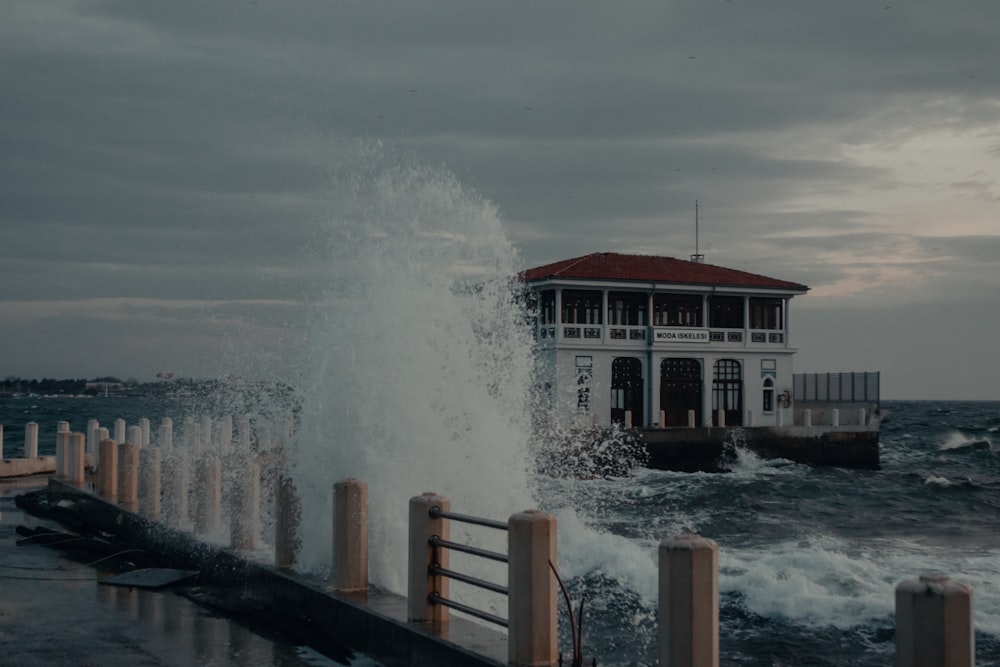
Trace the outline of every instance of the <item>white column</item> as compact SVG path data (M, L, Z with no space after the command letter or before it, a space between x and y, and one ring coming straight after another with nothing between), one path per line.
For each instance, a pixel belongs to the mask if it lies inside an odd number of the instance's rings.
M114 421L114 438L119 444L126 443L126 420L119 418Z
M555 665L558 657L557 630L556 578L551 565L557 563L556 520L554 516L537 510L529 510L512 515L508 522L509 555L508 574L508 663L516 665Z
M896 664L900 667L973 667L975 658L972 604L973 592L972 586L953 580L945 574L934 573L901 582L895 591L896 621Z
M38 424L32 421L25 424L25 434L23 452L25 458L36 458L38 455ZM57 435L57 450L58 448L58 433ZM57 467L58 465L58 457L57 459Z
M117 503L117 480L118 476L117 443L108 437L99 442L98 447L100 464L97 470L97 494L102 498L112 503Z
M334 486L333 561L333 584L336 591L355 591L366 590L368 586L368 509L367 500L368 488L366 482L355 478L350 478L337 482Z
M659 546L659 665L673 667L717 667L719 663L719 630L718 546L714 541L694 534L684 534L673 538L664 539Z
M449 565L449 552L445 549L432 549L427 541L434 535L447 541L450 536L450 523L448 519L430 517L429 511L433 506L445 511L451 510L449 499L430 492L413 497L409 501L408 580L407 613L409 621L445 624L449 617L447 606L430 604L429 599L432 594L448 597L449 579L430 575L427 568L434 562L446 570Z

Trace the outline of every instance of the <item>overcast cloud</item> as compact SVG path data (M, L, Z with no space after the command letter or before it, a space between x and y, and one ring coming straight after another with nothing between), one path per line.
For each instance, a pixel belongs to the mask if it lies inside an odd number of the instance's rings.
M496 209L525 267L601 250L687 257L694 249L694 201L701 201L700 245L709 262L807 284L812 292L793 301L791 317L799 371L882 370L884 398L1000 398L996 353L1000 335L1000 5L992 0L843 2L700 0L681 2L204 2L0 1L0 375L79 377L112 374L149 381L158 370L199 377L227 373L252 340L256 374L282 373L281 351L301 345L324 254L321 227L357 142L380 142L415 163L446 171Z

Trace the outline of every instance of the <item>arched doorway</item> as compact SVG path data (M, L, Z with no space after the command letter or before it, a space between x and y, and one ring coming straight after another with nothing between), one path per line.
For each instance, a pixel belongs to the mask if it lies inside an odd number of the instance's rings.
M684 358L666 358L661 363L660 408L664 413L664 427L673 426L688 426L688 410L695 410L695 426L702 424L702 366L700 360Z
M718 425L718 411L723 410L725 414L725 426L739 426L743 424L742 413L742 402L743 388L741 363L737 360L729 359L721 359L715 362L713 381L713 425Z
M611 423L625 423L625 411L631 411L632 423L635 427L644 425L644 404L642 370L641 362L634 358L615 358L612 363L611 394Z

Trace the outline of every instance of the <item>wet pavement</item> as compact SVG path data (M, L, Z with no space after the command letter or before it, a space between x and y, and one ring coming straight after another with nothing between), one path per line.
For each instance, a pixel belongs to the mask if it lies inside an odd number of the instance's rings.
M341 663L263 628L251 629L234 620L218 615L169 589L149 590L108 585L99 582L116 572L102 571L100 563L76 562L65 557L56 549L27 541L18 546L17 526L63 529L57 524L30 516L15 505L15 495L45 487L45 477L22 479L0 479L0 666L32 667L37 665L84 666L123 665L179 666L202 665L279 665L287 667L329 665L375 666L379 664L361 656Z

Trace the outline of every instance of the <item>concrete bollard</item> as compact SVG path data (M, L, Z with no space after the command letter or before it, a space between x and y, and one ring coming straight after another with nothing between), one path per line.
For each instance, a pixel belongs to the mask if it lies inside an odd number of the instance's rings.
M858 417L859 419L859 424L863 426L867 424L867 410L864 408L860 408Z
M626 409L624 417L624 424L626 429L632 429L632 412Z
M663 410L659 410L659 428L666 428L666 412Z
M170 451L173 446L173 423L172 419L168 417L163 417L158 430L158 443L164 451Z
M99 422L95 419L90 419L87 423L87 436L86 451L89 456L95 470L99 468L100 453L99 444L100 440L98 436Z
M249 417L246 416L241 419L239 425L238 444L240 451L246 453L250 451L251 447L251 422Z
M221 524L222 477L220 460L215 455L206 455L197 462L195 474L195 533L202 535L212 534L217 531Z
M118 468L117 444L114 440L105 438L99 442L98 447L100 464L97 470L97 495L111 502L117 502L118 492L118 486L117 482Z
M200 430L202 451L211 451L213 442L212 431L212 418L207 415L203 415L201 421Z
M973 589L969 585L953 580L945 574L931 573L899 583L895 592L896 624L895 641L898 667L970 667L974 664L975 648L972 606Z
M718 409L716 413L717 415L717 426L721 428L726 428L726 417L724 409Z
M719 616L718 549L716 542L693 534L684 534L676 537L664 539L659 545L659 621L658 636L660 665L672 667L717 667L719 663Z
M114 421L114 439L120 444L127 442L127 431L126 420L119 418Z
M337 482L334 486L333 561L333 585L335 590L344 591L357 591L366 590L368 586L368 513L367 500L368 488L366 482L355 478L350 478Z
M256 463L246 463L240 470L232 491L232 504L230 514L231 547L235 549L252 550L256 548L259 529L260 501L260 469Z
M141 434L141 441L139 444L144 447L150 445L151 441L151 433L150 420L144 417L139 420L139 426Z
M218 445L219 455L226 458L230 453L232 449L233 435L233 417L228 415L221 418L217 428L218 432Z
M164 479L165 494L165 512L168 525L175 528L184 528L189 522L189 505L190 463L189 452L183 448L175 448L170 454L168 473Z
M98 442L107 439L111 439L110 433L108 429L103 427L99 427L97 431Z
M131 444L141 447L142 443L142 429L138 426L129 426L126 430L126 438L125 442Z
M57 433L56 443L55 476L59 479L66 479L68 474L68 462L69 432L63 432Z
M25 435L23 451L24 458L37 458L38 454L38 424L35 422L28 422L25 426ZM59 467L58 452L57 453L57 468ZM59 440L57 435L57 450ZM59 476L59 470L57 470L57 476Z
M557 605L556 591L557 581L550 563L557 563L556 538L556 518L552 515L535 509L513 514L508 521L508 663L516 665L555 665L558 658Z
M812 427L812 412L809 408L802 411L802 425L806 427Z
M687 410L687 422L688 428L694 428L697 426L696 421L696 410Z
M276 491L275 552L275 566L280 569L290 569L295 563L301 543L298 533L301 520L301 507L293 480L285 475L281 475L278 480Z
M839 409L833 408L831 411L831 426L840 426L840 414Z
M752 410L747 410L746 415L746 426L751 427L755 427L755 412Z
M85 435L81 433L75 433L63 432L68 436L65 444L66 450L66 475L68 483L81 487L85 484L85 460L86 446Z
M4 452L4 437L3 426L4 425L0 424L0 460L6 459L6 456Z
M123 508L133 512L138 510L138 481L139 445L131 443L118 444L118 504Z
M142 446L139 451L139 513L144 517L159 521L161 514L161 453L158 447Z
M449 582L445 577L431 575L428 570L432 562L447 570L450 561L448 549L433 549L427 541L434 535L447 541L450 537L450 521L443 518L431 518L428 513L433 506L445 511L450 511L450 500L429 491L419 496L412 497L409 502L408 579L407 615L409 621L443 624L449 620L448 607L430 603L430 598L433 594L448 598Z

